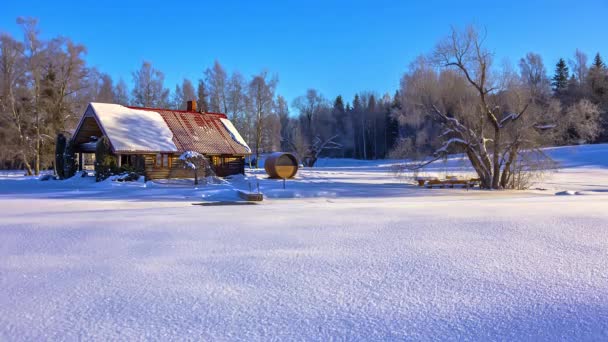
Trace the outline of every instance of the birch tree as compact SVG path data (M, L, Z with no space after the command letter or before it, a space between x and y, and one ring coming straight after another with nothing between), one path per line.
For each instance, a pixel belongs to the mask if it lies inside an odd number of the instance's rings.
M197 87L197 108L202 112L208 112L209 110L209 103L208 99L209 95L204 80L199 80Z
M250 137L249 131L252 126L252 122L248 122L246 113L247 111L247 95L246 91L248 86L243 76L238 72L233 72L227 84L226 95L226 111L225 113L239 131L243 131L247 137Z
M113 90L113 102L117 104L123 105L127 106L130 102L127 84L126 83L123 79L120 79L116 85Z
M165 108L169 101L169 90L164 87L164 74L160 71L154 68L150 62L144 61L140 69L132 74L134 87L132 91L133 103L137 106L157 108Z
M114 88L112 79L110 75L103 73L100 78L100 84L98 92L95 97L95 101L105 103L114 103Z
M269 78L266 71L254 76L248 86L248 97L250 101L250 110L253 115L254 121L254 144L255 166L257 169L260 153L263 152L262 148L264 137L270 125L270 119L273 114L274 104L274 96L277 82L277 78Z
M187 78L183 80L182 85L182 89L184 100L184 102L197 100L197 96L193 83ZM184 107L186 104L184 103Z
M218 61L215 61L213 67L205 70L205 83L208 87L209 97L209 107L210 111L214 112L227 113L227 85L228 81L227 74L225 70Z

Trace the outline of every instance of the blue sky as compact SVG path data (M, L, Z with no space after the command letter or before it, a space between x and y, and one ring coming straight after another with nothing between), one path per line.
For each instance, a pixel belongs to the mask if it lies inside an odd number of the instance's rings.
M330 99L341 93L349 102L357 91L394 92L409 63L419 54L429 52L438 40L450 32L450 25L461 26L471 23L488 29L487 45L494 51L499 62L506 59L515 64L527 51L541 53L550 72L560 56L570 58L577 47L592 57L598 51L608 57L608 1L459 1L227 1L81 1L75 2L6 0L0 15L0 31L21 35L15 20L17 16L30 16L40 19L40 28L45 38L62 34L88 47L87 62L117 79L122 78L131 83L131 73L146 59L166 74L166 86L171 89L185 77L195 80L202 77L203 70L217 59L229 70L238 70L247 76L265 69L279 75L279 92L290 101L313 86Z

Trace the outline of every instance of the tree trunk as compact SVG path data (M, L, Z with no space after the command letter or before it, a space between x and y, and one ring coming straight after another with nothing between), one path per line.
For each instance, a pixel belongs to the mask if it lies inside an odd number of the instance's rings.
M509 153L509 159L508 159L502 172L500 185L503 189L508 187L508 183L511 177L511 166L518 156L517 151L518 151L518 147L515 143L511 148L511 149Z
M500 166L499 159L500 155L499 151L500 147L501 132L499 127L495 127L494 141L493 152L493 168L492 189L499 189L500 185Z
M365 121L366 120L362 119L362 131L361 129L362 135L362 140L363 158L365 160L367 160L367 153L366 140L366 136Z
M24 152L22 151L21 150L21 155L23 163L26 169L27 175L29 176L33 175L33 171L31 166L27 159L27 158Z
M481 188L487 189L491 188L491 175L484 171L484 167L483 167L482 163L476 155L474 151L470 149L467 149L467 155L480 180L480 184Z
M41 149L41 143L40 130L38 126L36 128L36 139L35 160L35 175L39 175L40 173L40 169Z
M198 170L196 169L194 169L194 185L199 185L198 176Z

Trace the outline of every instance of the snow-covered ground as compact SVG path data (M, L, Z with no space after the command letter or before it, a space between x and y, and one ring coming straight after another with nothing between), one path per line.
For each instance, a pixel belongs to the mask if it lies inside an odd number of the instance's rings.
M0 172L0 340L464 340L608 340L608 145L553 148L548 151L563 167L527 191L492 191L418 188L391 171L398 161L320 160L318 168L299 171L298 178L285 182L265 179L260 169L227 182L193 187L189 181L122 184L110 181L95 183L91 177L45 182L15 173ZM432 166L424 175L451 175L469 172L466 164L456 158ZM238 205L234 189L256 190L258 186L268 199L258 205Z

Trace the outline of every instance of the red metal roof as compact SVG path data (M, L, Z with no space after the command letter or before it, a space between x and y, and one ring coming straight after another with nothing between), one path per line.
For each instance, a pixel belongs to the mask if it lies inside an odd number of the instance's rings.
M160 114L173 134L173 142L181 152L190 150L205 154L233 154L242 155L251 154L248 149L234 140L220 119L226 119L226 115L219 113L204 113L154 108L128 107L134 109L153 111Z

